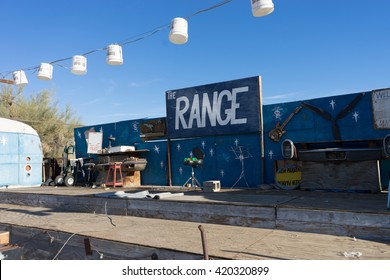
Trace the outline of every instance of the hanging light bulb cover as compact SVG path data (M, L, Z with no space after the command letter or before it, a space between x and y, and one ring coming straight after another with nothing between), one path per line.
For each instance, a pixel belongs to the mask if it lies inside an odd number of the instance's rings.
M87 72L87 59L85 56L79 55L75 55L72 59L72 66L71 71L73 74L80 75L85 75Z
M52 78L53 70L53 66L51 64L47 63L41 63L38 71L37 78L41 80L51 80Z
M274 10L274 5L272 0L251 0L252 8L252 12L253 16L258 17L265 16L273 12Z
M169 39L172 43L177 44L183 44L187 43L188 39L188 23L186 19L182 18L174 18L171 23L170 31L169 35Z
M27 85L28 83L28 81L24 71L23 70L13 71L13 77L15 85L22 86Z
M112 44L107 47L107 53L106 60L107 64L112 65L122 65L123 63L122 47L120 45L114 44Z

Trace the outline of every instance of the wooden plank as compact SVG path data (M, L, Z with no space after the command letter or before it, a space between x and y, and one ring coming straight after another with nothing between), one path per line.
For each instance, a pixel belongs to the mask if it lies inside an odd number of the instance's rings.
M14 81L12 80L0 79L0 83L14 84Z
M348 191L346 190L362 191L377 192L381 191L378 162L374 159L369 161L347 161L303 162L302 165L302 172L301 189L312 190L341 190Z
M382 90L374 91L372 93L372 106L374 122L374 128L377 129L390 129L390 112L388 109L390 105L390 89L386 89Z
M9 232L7 231L1 231L0 234L0 243L1 245L5 245L9 244Z

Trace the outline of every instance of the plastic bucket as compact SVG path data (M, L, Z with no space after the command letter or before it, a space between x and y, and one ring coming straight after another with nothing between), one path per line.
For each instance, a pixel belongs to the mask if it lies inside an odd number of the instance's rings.
M53 67L51 64L47 63L41 63L38 72L37 77L42 80L50 80L52 79Z
M177 44L185 44L188 40L188 23L186 19L182 18L174 18L171 23L170 31L169 35L169 39L172 43Z
M23 70L13 71L13 77L15 85L23 86L24 85L28 84L28 81L24 71Z
M107 47L107 53L106 60L107 64L112 65L121 65L123 64L122 47L118 45L112 44Z
M77 55L72 57L72 66L71 71L73 74L80 75L85 75L87 72L87 59L85 56Z
M273 12L274 10L274 5L272 1L273 0L251 0L252 4L252 12L253 16L258 17L264 16L269 14Z

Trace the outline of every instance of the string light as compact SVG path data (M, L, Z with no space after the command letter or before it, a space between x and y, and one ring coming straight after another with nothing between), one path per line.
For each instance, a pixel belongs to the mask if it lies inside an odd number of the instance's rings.
M45 80L50 80L52 79L53 67L51 64L47 63L41 63L39 68L38 73L37 75L38 79Z
M106 60L107 64L112 65L123 65L122 46L140 41L156 34L166 29L170 28L169 39L173 44L185 44L188 40L188 19L200 14L223 6L233 1L234 0L225 0L213 6L198 11L186 17L180 18L174 18L171 23L153 29L149 31L126 39L114 44L111 44L106 47L92 50L82 54L55 60L48 63L42 63L38 66L29 67L15 71L0 72L0 76L5 77L12 73L15 86L16 85L23 86L29 83L24 71L38 71L37 77L42 80L52 80L53 65L57 65L61 67L67 68L58 63L69 60L72 60L71 73L78 75L85 75L87 72L87 60L86 56L93 53L101 51L107 51ZM274 6L271 0L251 0L253 16L264 16L273 12ZM9 80L0 79L0 81L11 81Z
M273 12L274 10L274 5L272 1L273 0L251 0L252 6L252 12L253 16L258 17L265 16Z

